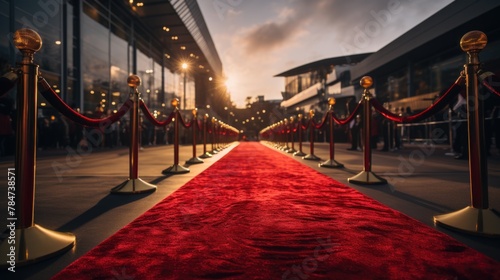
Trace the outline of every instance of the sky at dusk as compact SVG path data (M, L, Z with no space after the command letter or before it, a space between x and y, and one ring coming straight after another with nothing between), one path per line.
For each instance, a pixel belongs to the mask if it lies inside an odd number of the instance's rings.
M298 66L321 59L377 51L413 27L452 2L452 0L272 0L197 0L223 65L224 72L227 78L227 86L233 102L239 107L243 107L247 97L265 96L265 100L282 99L281 93L284 89L284 78L275 75Z

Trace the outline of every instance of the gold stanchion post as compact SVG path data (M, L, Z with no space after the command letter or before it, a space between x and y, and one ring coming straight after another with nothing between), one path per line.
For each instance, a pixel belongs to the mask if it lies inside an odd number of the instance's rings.
M193 138L192 136L193 153L192 158L191 158L185 162L188 164L199 164L204 163L204 161L198 157L196 155L196 141L197 133L196 135L197 129L197 121L198 123L197 116L197 108L196 108L192 110L193 118L192 128Z
M217 149L218 151L222 151L225 147L224 143L225 129L225 125L220 119L218 122L218 129L219 127L218 134L218 139L217 144L218 142Z
M174 108L175 117L174 124L174 164L161 172L165 175L172 174L176 174L189 173L190 171L188 168L184 167L179 164L179 124L181 116L181 115L178 108L179 104L179 99L175 98L171 101L171 103Z
M211 149L212 149L210 153L211 154L213 155L219 153L219 152L216 148L216 142L217 124L217 119L214 117L213 116L211 120L212 124L212 134Z
M131 138L129 150L129 177L126 181L111 189L111 193L120 194L132 194L150 192L156 191L157 187L154 185L146 182L138 177L138 164L139 142L139 99L140 94L137 89L141 83L141 78L135 75L130 75L127 80L128 85L132 90L133 107L130 113L130 124Z
M382 184L386 184L388 181L380 177L371 171L372 160L371 145L371 103L370 105L371 94L369 90L373 84L373 79L368 76L363 76L360 81L361 86L364 88L363 101L363 107L364 121L363 126L364 144L363 148L364 156L364 167L363 171L352 177L348 178L348 182L358 184L365 184L369 185Z
M280 127L281 132L280 143L279 148L278 149L282 151L286 151L287 149L287 140L286 127L286 123L282 120L278 122Z
M341 168L345 166L334 159L334 148L335 150L334 141L334 132L333 107L335 103L335 99L334 98L330 98L328 99L329 107L329 111L327 116L329 123L329 134L330 138L329 145L330 159L324 162L319 164L319 167L332 168Z
M209 115L207 114L206 113L203 117L203 154L199 157L202 158L211 158L212 156L211 154L207 152L206 148L207 142L207 122Z
M483 106L484 98L478 90L478 72L480 64L479 59L479 52L487 45L487 37L482 31L472 31L467 33L461 38L460 43L462 50L468 54L468 59L464 67L466 78L467 121L468 125L468 141L470 184L471 205L463 209L451 213L440 215L434 217L434 222L439 225L469 233L488 236L500 237L500 216L499 212L489 208L488 195L488 173L484 134L484 110Z
M277 134L275 148L279 150L281 150L282 146L283 133L282 126L282 121L277 121L279 122L275 123L275 129L277 130Z
M9 168L7 190L15 196L8 196L14 204L9 204L7 233L8 237L4 239L0 245L0 266L16 267L48 258L61 253L73 247L75 243L75 238L73 234L53 231L42 227L34 223L36 156L37 108L37 99L38 65L34 63L34 55L42 46L42 40L38 33L30 29L23 28L16 31L13 38L15 47L22 52L22 60L17 71L19 75L17 91L17 118L16 141L15 168Z
M310 121L310 126L309 130L310 134L310 153L307 155L303 157L303 159L308 160L320 160L320 158L315 155L314 154L314 122L313 124L314 111L312 110L311 109L309 113Z
M302 120L303 116L302 114L298 114L298 127L297 129L299 146L299 150L292 155L295 156L299 156L301 157L306 155L302 150Z
M291 148L288 149L287 153L289 153L293 154L297 152L295 149L294 144L294 131L293 133L294 117L292 116L291 115L289 123L290 125L289 133L290 135Z

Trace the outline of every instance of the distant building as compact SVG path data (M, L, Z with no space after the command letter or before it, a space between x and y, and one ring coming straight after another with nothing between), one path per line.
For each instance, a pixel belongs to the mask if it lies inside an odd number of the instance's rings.
M269 123L273 123L277 121L282 120L284 116L279 109L278 111L280 100L265 100L264 96L262 95L256 98L253 103L249 98L245 108L230 108L227 115L227 123L239 129L243 137L244 136L246 140L257 140L259 131L266 127Z
M280 105L284 108L287 114L293 114L297 112L308 112L309 110L322 111L326 110L327 106L327 101L329 97L334 97L338 99L335 107L339 114L345 114L346 101L355 96L355 88L350 84L351 78L350 71L351 67L371 54L367 53L325 59L313 62L296 67L276 75L275 77L285 77L285 90L282 92L283 100Z
M430 106L440 92L447 89L458 77L466 61L466 55L461 49L459 43L462 36L469 31L476 30L484 31L488 38L488 43L486 47L479 55L484 68L500 75L500 26L497 21L500 14L500 2L488 0L468 1L459 0L453 2L381 49L351 68L352 84L358 84L361 76L370 75L374 80L374 87L379 101L387 103L394 111L409 107L413 111L420 111Z
M213 109L220 113L225 104L220 101L227 101L225 89L220 87L223 82L224 73L221 62L196 0L146 1L113 1L109 0L57 1L0 1L0 57L0 76L19 60L19 53L10 42L12 33L23 27L34 29L41 35L43 42L41 50L35 55L35 62L39 64L43 76L70 106L78 108L85 113L90 114L97 110L115 110L129 97L130 89L127 84L127 77L131 74L137 74L142 80L140 91L144 100L152 110L163 110L170 107L170 102L175 96L182 101L181 108L189 109L211 103ZM50 106L39 96L39 106ZM188 69L180 68L183 62L187 63Z

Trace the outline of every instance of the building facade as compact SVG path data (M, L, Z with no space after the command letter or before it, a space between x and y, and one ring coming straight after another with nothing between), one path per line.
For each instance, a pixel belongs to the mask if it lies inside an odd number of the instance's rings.
M500 28L496 22L500 9L500 3L496 1L481 0L475 1L460 1L455 1L364 60L351 69L352 83L356 84L363 75L370 75L374 80L374 86L378 99L390 106L393 110L410 107L412 111L420 111L430 106L437 96L452 85L460 74L468 56L461 50L459 42L462 36L469 31L476 30L484 31L488 38L488 43L486 47L479 55L485 69L500 74Z
M351 85L350 70L351 67L371 54L367 53L325 59L305 64L291 69L274 76L277 77L285 77L285 90L282 92L283 100L280 105L288 114L297 113L304 113L310 110L323 111L327 109L327 100L331 97L338 99L334 109L341 115L345 114L347 100L355 97L355 87Z
M60 95L66 103L88 115L115 110L129 98L130 90L127 84L127 77L132 74L137 75L143 80L139 90L143 99L150 109L162 112L169 108L171 99L177 96L181 101L181 108L189 109L210 103L210 99L220 99L227 100L227 93L214 84L221 82L224 75L221 62L216 51L200 10L195 0L134 1L90 0L79 1L71 0L51 0L29 1L0 0L0 55L0 70L4 74L20 60L20 54L12 44L12 33L21 28L29 28L38 32L43 40L43 47L35 56L35 62L40 65L42 75ZM39 107L51 106L39 96ZM181 64L186 64L188 68L182 68Z

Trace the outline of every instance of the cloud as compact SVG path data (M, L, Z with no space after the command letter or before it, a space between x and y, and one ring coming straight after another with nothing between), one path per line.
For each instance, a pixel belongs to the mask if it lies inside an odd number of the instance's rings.
M283 79L273 78L275 74L309 62L325 58L358 53L375 51L387 44L416 24L451 2L451 0L379 0L375 1L357 0L262 0L260 1L243 1L225 14L229 15L222 21L215 15L216 30L212 33L218 46L226 73L237 81L238 87L230 92L237 103L243 103L246 96L265 95L267 99L280 98L280 92L283 88ZM383 13L390 11L390 17L383 19Z
M343 1L338 0L334 1L330 0L286 0L286 5L276 10L272 19L249 28L240 32L239 41L240 45L243 46L247 54L252 54L264 52L269 52L285 46L291 46L298 42L298 39L302 36L309 33L308 30L315 30L319 27L322 32L314 34L317 38L324 32L332 33L345 31L357 22L363 20L364 14L361 9L355 9L358 5L363 8L363 12L367 9L377 9L382 6L388 4L378 1L363 1L359 0Z
M277 48L281 47L291 40L297 37L300 32L300 27L292 22L288 21L283 23L269 22L265 23L248 30L247 34L242 39L247 53L252 53L264 51L268 52Z

